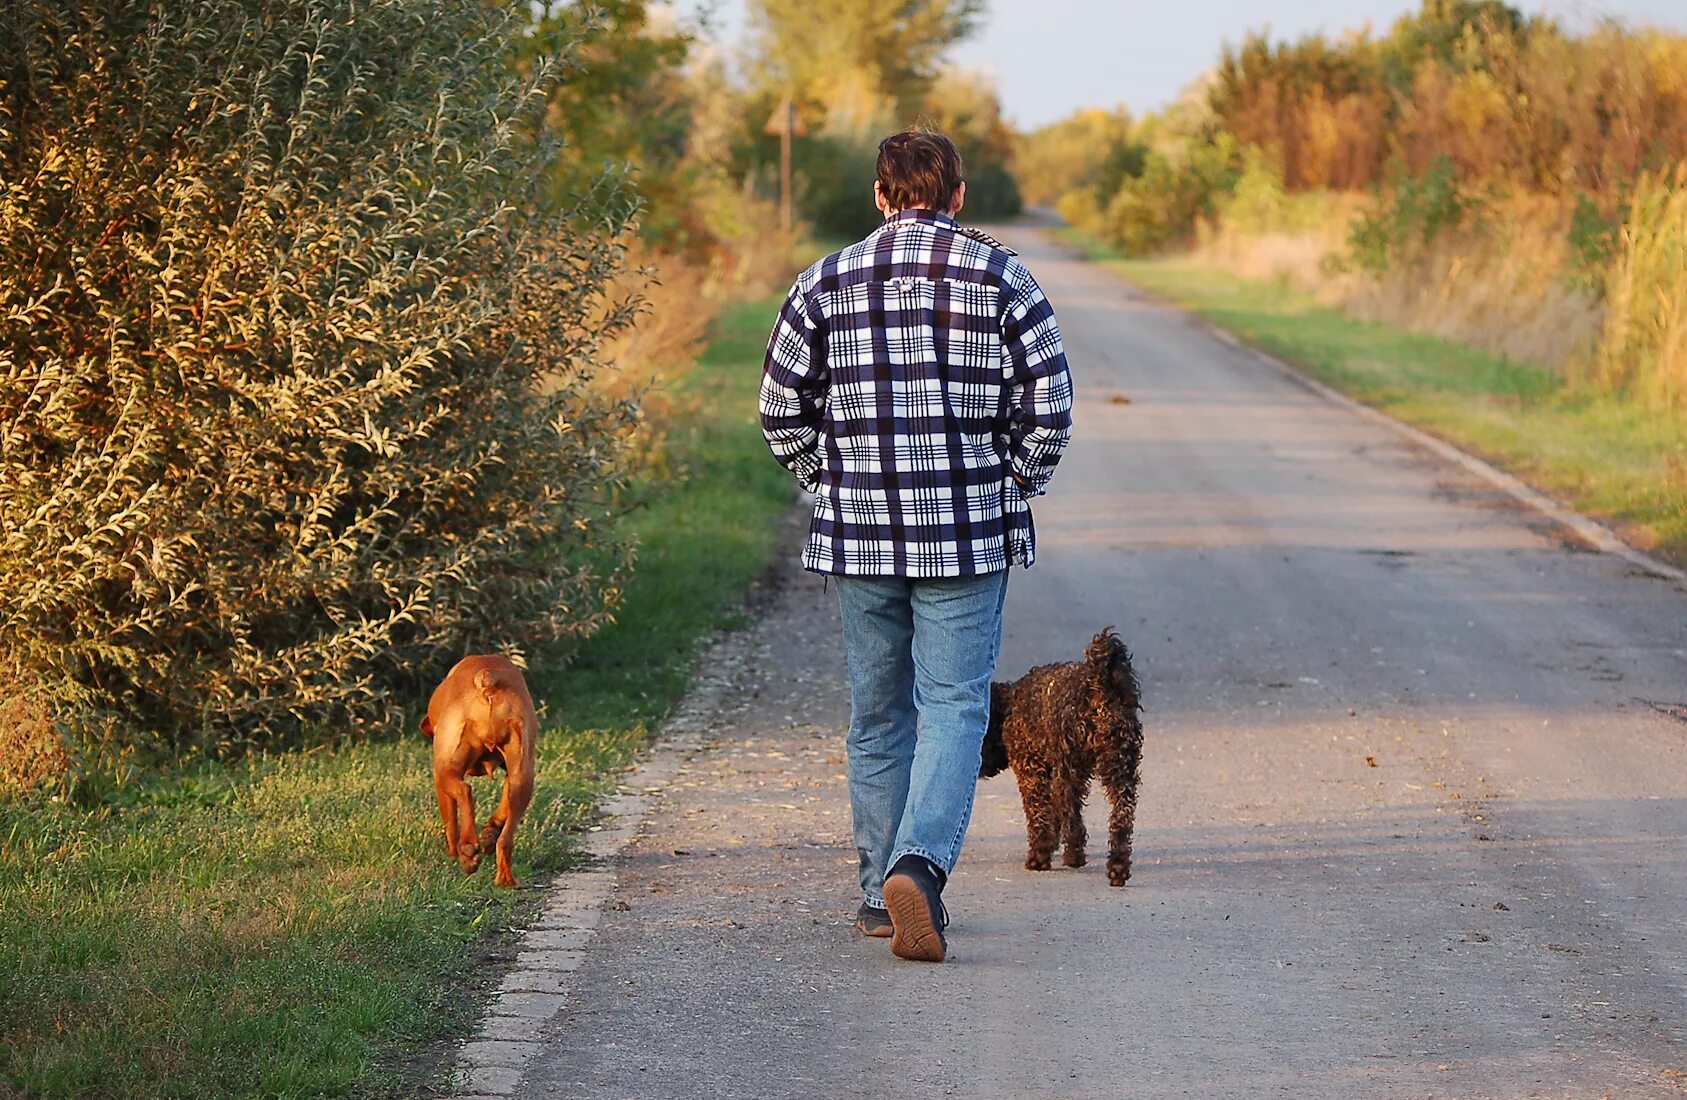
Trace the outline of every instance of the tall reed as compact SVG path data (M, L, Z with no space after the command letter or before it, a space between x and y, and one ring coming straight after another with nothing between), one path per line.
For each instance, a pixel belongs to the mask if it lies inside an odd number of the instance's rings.
M1668 172L1645 174L1637 185L1628 220L1621 233L1621 251L1610 274L1607 312L1596 369L1598 381L1607 386L1628 388L1664 406L1687 410L1687 161Z

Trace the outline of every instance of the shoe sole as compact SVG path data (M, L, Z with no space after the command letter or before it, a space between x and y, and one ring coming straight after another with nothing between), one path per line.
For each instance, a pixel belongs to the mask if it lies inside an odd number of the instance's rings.
M891 950L897 957L913 961L942 962L946 955L946 945L924 895L912 878L906 875L894 875L885 882L884 892L886 907L890 914L893 927Z

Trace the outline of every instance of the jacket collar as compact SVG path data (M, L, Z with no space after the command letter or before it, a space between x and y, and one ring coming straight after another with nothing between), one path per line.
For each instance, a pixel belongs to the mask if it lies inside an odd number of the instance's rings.
M910 208L898 212L886 218L883 224L874 231L876 233L900 224L912 222L921 222L958 230L960 225L947 214L934 210L922 208Z

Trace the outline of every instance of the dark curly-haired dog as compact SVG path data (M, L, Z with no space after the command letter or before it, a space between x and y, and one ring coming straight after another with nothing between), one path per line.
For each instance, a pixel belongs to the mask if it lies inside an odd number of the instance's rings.
M1063 865L1084 866L1086 834L1082 811L1092 777L1098 776L1110 799L1108 877L1112 886L1123 886L1129 877L1142 738L1138 684L1126 644L1109 628L1094 636L1082 661L1038 666L1011 684L992 684L990 722L983 746L980 777L992 777L1011 765L1018 781L1027 821L1029 870L1048 870L1056 843L1064 840Z

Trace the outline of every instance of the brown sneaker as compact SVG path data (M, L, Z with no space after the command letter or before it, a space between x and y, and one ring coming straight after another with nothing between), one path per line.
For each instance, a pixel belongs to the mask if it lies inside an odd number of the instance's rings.
M941 901L941 883L934 868L924 858L910 855L899 859L885 883L884 892L887 909L893 926L892 953L901 958L914 961L942 962L946 955L946 943L943 930L948 918Z
M863 903L858 910L856 927L863 936L871 938L890 938L893 934L893 927L888 911L882 908L873 907Z

